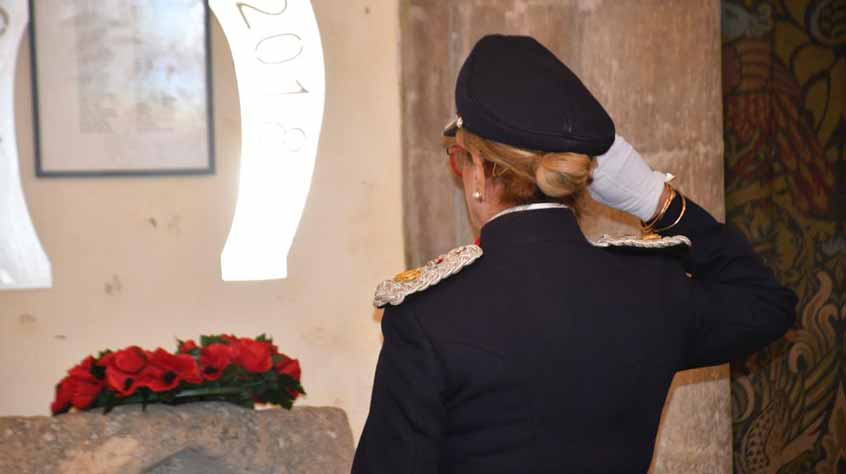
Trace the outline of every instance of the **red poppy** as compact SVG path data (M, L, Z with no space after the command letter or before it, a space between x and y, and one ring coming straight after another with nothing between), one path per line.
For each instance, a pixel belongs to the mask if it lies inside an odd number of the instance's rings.
M187 354L199 348L198 347L194 340L190 340L182 341L178 349L179 353Z
M204 378L211 381L219 379L222 375L224 370L234 361L235 355L234 349L227 344L223 344L215 343L201 349L200 358L200 368Z
M145 386L156 392L163 392L175 389L183 381L193 384L198 384L202 382L202 377L198 365L192 356L183 354L173 355L158 347L156 351L147 354L150 365L141 382Z
M238 349L237 354L237 363L248 372L253 373L265 373L273 368L271 349L271 344L267 342L260 342L247 338L243 338L238 341L237 345Z
M105 386L105 382L95 379L87 380L76 378L72 378L75 382L74 393L72 401L73 407L81 410L89 408L94 402L100 394Z
M278 374L283 374L289 376L298 383L300 382L301 374L301 368L298 359L292 359L282 354L283 360L274 366L274 371ZM287 390L293 399L297 399L301 392L294 390Z
M92 405L104 388L104 382L95 376L92 372L95 362L94 358L90 356L68 371L68 375L56 387L56 397L54 401L51 405L51 412L55 414L66 411L72 406L78 409L87 409Z
M143 386L142 379L145 375L145 369L149 372L147 356L143 350L136 346L131 346L120 351L108 354L102 357L97 364L106 368L106 381L109 387L120 395L125 397L133 395L139 386Z
M56 394L54 400L51 404L51 413L55 415L67 411L71 406L74 390L74 381L69 377L65 377L56 386L55 390Z
M301 368L298 360L289 358L287 356L283 356L284 360L276 365L274 371L279 374L283 374L287 375L299 383L301 376Z

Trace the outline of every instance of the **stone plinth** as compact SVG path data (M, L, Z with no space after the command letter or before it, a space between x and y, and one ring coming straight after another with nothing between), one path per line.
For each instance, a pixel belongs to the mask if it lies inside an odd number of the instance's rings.
M0 417L0 474L133 474L138 473L173 474L349 474L353 451L353 437L343 410L332 408L296 408L291 411L281 409L254 411L223 403L196 403L179 406L150 405L144 413L139 406L118 407L106 416L100 411L68 414L57 417Z

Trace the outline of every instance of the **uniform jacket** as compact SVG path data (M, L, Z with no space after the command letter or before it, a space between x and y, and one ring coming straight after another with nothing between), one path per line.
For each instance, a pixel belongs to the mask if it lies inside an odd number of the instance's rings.
M794 323L796 295L780 285L744 239L689 200L682 221L672 231L689 237L693 246L668 249L607 249L594 247L584 238L570 209L520 211L498 217L484 226L481 236L482 257L461 272L385 311L382 322L384 341L376 369L370 412L355 457L352 474L483 474L646 473L651 459L662 406L675 371L723 363L757 350L782 335ZM681 211L676 198L661 225L669 225Z

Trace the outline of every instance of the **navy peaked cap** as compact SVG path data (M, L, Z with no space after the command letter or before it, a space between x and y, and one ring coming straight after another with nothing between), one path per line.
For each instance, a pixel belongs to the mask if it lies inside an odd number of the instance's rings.
M458 128L463 128L483 138L525 149L550 152L572 152L595 156L606 152L614 141L615 127L609 115L575 74L550 51L531 37L519 36L488 35L478 41L463 64L457 80L455 95L457 116L444 130L444 135L454 136Z

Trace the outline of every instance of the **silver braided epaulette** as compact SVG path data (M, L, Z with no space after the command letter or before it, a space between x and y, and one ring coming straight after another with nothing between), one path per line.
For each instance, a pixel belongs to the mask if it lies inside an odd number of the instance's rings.
M604 235L595 241L590 241L593 246L606 248L609 247L624 247L647 248L651 249L656 248L667 248L681 245L692 246L691 241L685 236L680 235L661 237L653 234L645 238L640 236L633 236L613 237Z
M377 287L374 300L374 306L381 307L388 305L400 305L407 296L424 290L457 273L463 268L471 264L483 254L481 247L474 245L467 245L452 250L446 254L432 260L421 267L397 274L394 278L381 282Z

